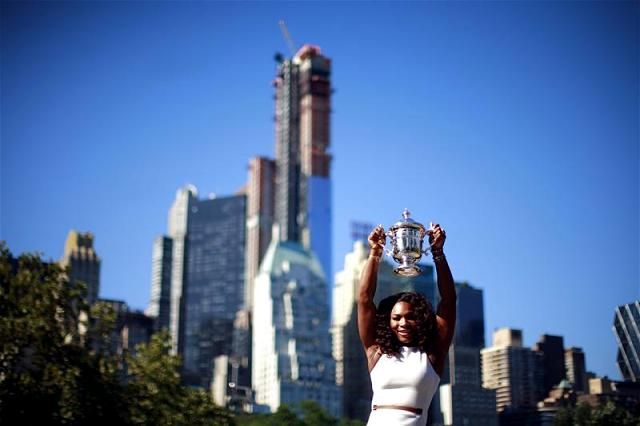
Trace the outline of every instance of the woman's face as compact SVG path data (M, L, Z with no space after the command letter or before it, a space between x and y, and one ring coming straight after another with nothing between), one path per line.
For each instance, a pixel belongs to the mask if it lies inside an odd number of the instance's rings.
M399 342L404 345L412 344L417 332L417 319L412 307L409 303L401 301L395 304L391 312L390 319L390 327L394 333Z

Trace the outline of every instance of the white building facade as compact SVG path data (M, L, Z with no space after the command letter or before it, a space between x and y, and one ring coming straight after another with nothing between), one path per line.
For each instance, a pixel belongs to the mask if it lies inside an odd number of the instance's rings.
M314 400L332 415L337 417L341 415L341 388L335 384L335 362L331 355L329 332L329 307L327 299L327 286L321 265L315 256L298 242L290 241L279 242L274 238L266 253L254 285L252 360L252 378L256 404L266 406L273 412L282 404L294 405L306 400Z

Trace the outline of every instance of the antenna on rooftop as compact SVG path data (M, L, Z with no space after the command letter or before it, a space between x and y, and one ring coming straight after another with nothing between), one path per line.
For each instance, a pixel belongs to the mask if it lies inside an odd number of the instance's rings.
M287 28L286 24L284 20L280 20L279 23L280 28L285 39L287 43L292 57L294 56L296 52L295 49L295 45L291 36Z

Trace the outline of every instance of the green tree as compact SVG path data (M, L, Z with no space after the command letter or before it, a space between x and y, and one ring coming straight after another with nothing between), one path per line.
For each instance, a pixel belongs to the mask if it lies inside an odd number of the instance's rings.
M148 344L139 345L134 356L128 355L126 359L128 374L127 399L129 403L131 423L137 425L231 425L235 424L231 415L228 411L214 405L210 395L201 390L191 389L182 386L180 382L179 369L181 363L179 357L170 354L171 344L171 338L167 331L154 334Z
M303 401L297 406L291 407L285 404L281 405L275 413L263 414L243 415L236 417L237 426L277 426L281 425L292 426L313 426L317 425L328 426L364 426L364 423L358 420L343 418L338 420L329 415L317 402L308 400L310 401Z
M574 426L574 410L569 407L561 408L557 411L555 416L553 420L553 426Z
M608 401L607 403L593 409L591 413L590 426L635 426L637 423L637 419L634 420L633 416L625 409L615 405L612 401Z
M583 402L578 404L575 408L574 413L574 422L575 426L589 426L591 417L591 412L592 408L587 402Z
M115 362L100 355L90 353L83 331L89 328L88 314L89 310L85 299L86 289L83 285L72 285L67 281L63 270L56 264L43 262L39 256L30 253L14 259L4 243L0 241L0 341L4 343L0 347L0 419L9 423L18 418L21 424L66 424L91 423L98 420L123 424L126 412L121 383L115 373Z
M305 426L333 426L337 424L337 420L327 413L317 402L308 400L309 401L301 401L300 406L302 412L302 416Z
M277 410L271 417L268 425L273 426L279 425L294 426L304 426L304 422L300 420L295 412L287 405L283 404Z
M86 299L86 286L69 284L64 272L57 264L44 262L38 255L26 254L15 260L4 243L0 242L0 358L0 424L42 424L51 425L74 424L159 425L234 425L230 412L214 405L208 392L182 387L179 377L180 359L170 354L170 339L167 333L156 335L148 345L141 345L136 355L123 358L114 354L113 338L116 315L108 304L98 302L89 308Z

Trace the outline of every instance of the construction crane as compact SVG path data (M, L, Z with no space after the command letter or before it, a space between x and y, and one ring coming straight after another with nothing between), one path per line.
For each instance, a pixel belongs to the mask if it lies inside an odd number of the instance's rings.
M294 56L296 52L294 43L292 37L291 37L284 20L280 20L279 23L280 28L285 39L287 43L292 57Z

